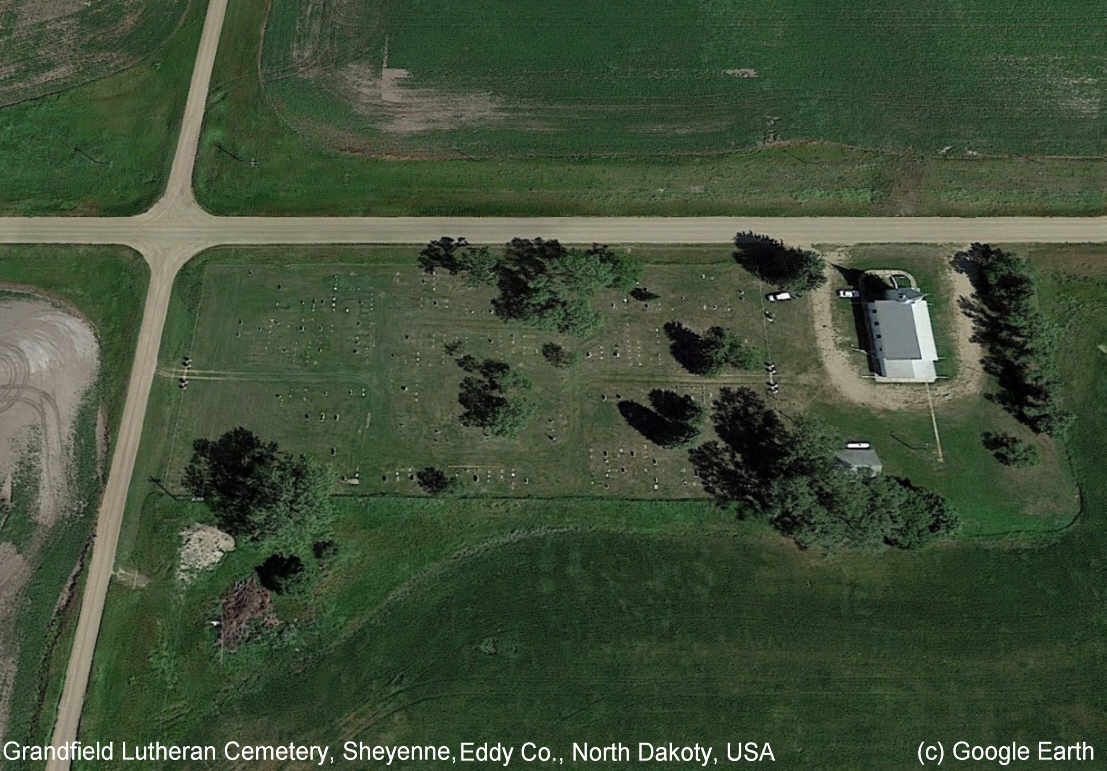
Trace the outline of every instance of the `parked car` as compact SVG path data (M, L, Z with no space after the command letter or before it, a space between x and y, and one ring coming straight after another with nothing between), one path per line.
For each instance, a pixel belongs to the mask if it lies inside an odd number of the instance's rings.
M849 288L845 289L837 289L837 297L845 299L857 299L861 297L861 292L856 289Z
M866 441L848 441L845 445L847 449L871 449L871 443Z
M785 291L770 293L766 295L766 299L770 302L788 301L794 299L792 293Z

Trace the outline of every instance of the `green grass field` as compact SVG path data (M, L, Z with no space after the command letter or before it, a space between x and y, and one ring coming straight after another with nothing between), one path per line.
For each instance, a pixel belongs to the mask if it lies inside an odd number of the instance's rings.
M1043 309L1058 329L1066 405L1080 416L1063 448L1082 493L1082 516L1054 542L1026 547L1013 540L961 541L915 553L841 554L829 559L798 551L760 525L738 525L706 502L603 499L432 499L392 495L338 498L340 555L317 597L277 597L277 614L296 625L296 641L286 648L249 647L221 657L209 627L215 596L265 556L246 543L189 589L176 587L173 574L179 530L211 515L200 505L167 496L149 481L164 465L179 392L170 380L156 382L119 550L119 565L151 578L143 589L118 581L111 588L81 731L84 740L153 735L164 741L286 740L327 742L338 752L342 741L453 744L465 739L544 742L568 758L570 741L769 741L785 768L908 768L921 737L991 742L1100 736L1104 731L1102 564L1106 480L1101 461L1107 367L1086 365L1107 335L1107 290L1101 245L1033 249L1042 277ZM171 313L165 343L179 339L190 317L179 301ZM965 480L1002 496L1002 484L964 475ZM1096 264L1096 276L1060 272ZM224 260L245 262L241 252L222 255ZM267 263L254 257L255 278Z
M1048 437L1037 437L989 399L987 387L984 393L962 394L952 400L938 400L937 417L946 462L938 462L932 425L927 409L882 410L825 400L814 408L817 414L845 431L865 431L861 435L874 440L884 461L904 470L917 483L943 490L960 503L963 519L961 535L992 537L1008 528L1012 536L1023 536L1027 530L1064 528L1080 505L1063 450ZM935 339L941 358L937 367L940 376L955 384L961 368L955 337L956 295L950 278L949 259L959 246L914 244L910 245L864 245L830 252L843 255L842 263L854 270L894 269L909 272L928 295L932 308ZM1037 467L1016 469L1004 467L982 446L981 433L987 431L1011 433L1035 444L1044 459ZM855 317L849 302L835 302L832 311L837 340L846 348L858 345ZM865 354L853 352L858 377L865 377L870 371ZM830 270L831 284L845 286L838 271ZM1019 522L1026 514L1033 514L1032 527Z
M589 2L558 6L501 0L335 3L247 0L228 9L196 176L200 201L218 213L539 214L936 214L1093 213L1104 207L1103 31L1092 2L959 3L886 1L861 7L841 1L682 0L657 7L630 2Z
M71 59L59 56L51 45L54 40L25 43L35 52L31 60L17 59L12 77L24 85L34 81L27 69L37 63L67 70L69 64L82 63L71 76L48 82L9 105L0 79L0 161L4 169L4 183L0 187L0 213L16 215L70 214L85 215L127 215L143 211L159 197L166 184L206 5L202 0L159 0L140 4L118 2L79 4L76 40L66 40L66 45L76 46ZM118 40L114 35L128 23L119 13L122 5L139 6L132 39ZM105 66L97 67L80 57L104 58ZM7 6L7 14L32 3L19 2ZM0 31L0 49L6 52L4 34ZM0 29L6 29L4 12L0 12ZM94 31L106 25L112 33Z
M490 314L490 290L467 288L461 278L424 275L415 264L416 247L227 248L210 251L188 265L179 277L159 365L162 382L175 386L184 356L192 357L189 388L170 397L169 445L157 474L169 488L183 494L179 481L197 436L215 437L239 423L295 451L309 452L359 484L341 486L344 495L418 494L415 472L431 464L459 478L465 495L525 497L579 496L677 499L704 495L684 451L658 448L628 426L615 405L624 398L644 403L651 388L669 387L709 405L720 386L745 384L761 388L763 371L728 370L714 379L689 374L673 359L662 326L674 319L700 331L715 323L734 330L759 351L770 350L779 367L784 407L794 413L814 405L846 439L869 436L886 456L890 472L916 478L950 494L967 519L967 535L1054 529L1070 521L1078 505L1065 460L1045 441L1046 462L1032 472L1016 474L999 465L979 444L981 429L1017 429L1016 422L975 394L938 405L943 431L949 433L948 462L937 462L929 413L925 406L890 413L849 406L824 381L807 302L775 306L775 323L762 321L761 287L720 247L630 247L646 264L642 283L660 299L644 303L611 292L595 299L606 323L588 339L578 340L503 322ZM458 423L458 385L464 374L444 347L460 341L466 354L503 360L532 380L539 411L516 439L487 439ZM910 255L894 265L911 270L932 290L940 346L945 351L955 312L945 265L951 250L890 247L881 253ZM578 353L580 361L568 370L550 366L539 351L550 340ZM1002 493L982 495L980 485L964 484L967 469ZM956 380L955 360L947 370Z
M120 247L34 246L0 246L0 292L30 289L80 311L93 325L99 339L101 368L97 382L80 411L74 431L75 481L84 506L71 518L54 526L35 556L33 577L22 592L22 605L13 625L19 647L12 702L5 739L44 743L49 738L80 601L71 601L59 610L59 598L92 535L102 483L97 472L97 411L102 404L110 437L109 446L113 446L123 406L148 278L147 266L136 252ZM27 536L27 523L15 510L0 533L0 541L19 541ZM79 597L80 582L71 596Z

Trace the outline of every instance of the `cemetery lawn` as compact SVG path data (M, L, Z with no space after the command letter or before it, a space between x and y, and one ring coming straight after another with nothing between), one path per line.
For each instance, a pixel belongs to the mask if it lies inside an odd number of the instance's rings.
M627 425L616 405L621 399L645 403L651 388L671 388L709 406L721 387L747 385L763 391L764 370L726 369L716 378L690 374L673 359L663 326L675 319L700 332L715 323L736 332L758 352L757 362L772 358L778 365L782 409L793 414L814 409L846 439L869 438L885 458L887 472L918 479L948 495L969 524L965 535L1051 532L1071 521L1079 503L1064 456L1045 446L1046 462L1032 474L1016 474L998 464L979 444L980 430L1018 427L976 392L938 401L941 431L949 436L944 462L938 462L929 412L924 401L900 410L875 410L847 401L827 382L815 339L809 298L769 306L761 300L766 289L733 261L728 245L713 247L622 247L645 263L642 285L659 297L646 303L610 291L593 299L605 319L601 330L582 340L501 321L490 313L492 290L468 288L461 277L425 274L414 264L419 247L227 247L208 251L187 265L178 278L161 350L155 396L168 427L152 473L172 492L184 494L179 480L197 437L213 438L239 424L293 452L304 452L331 464L348 483L339 486L342 496L422 494L414 473L426 466L440 467L461 483L460 495L481 497L684 499L704 496L683 449L660 449ZM504 361L532 381L536 416L517 438L489 438L459 424L458 386L465 374L454 361L461 353ZM952 351L950 316L958 312L952 291L943 291L948 252L933 248L923 257L909 247L892 247L931 289L940 349ZM556 369L540 355L543 343L555 341L579 356L576 365ZM192 357L187 391L177 388L184 356ZM966 484L966 468L984 484ZM444 349L459 342L462 350L452 356ZM770 307L775 320L767 324L762 313Z

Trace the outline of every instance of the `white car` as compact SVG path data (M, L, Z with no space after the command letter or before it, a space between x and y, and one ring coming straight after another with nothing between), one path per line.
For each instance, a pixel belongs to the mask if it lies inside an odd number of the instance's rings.
M845 447L848 449L871 449L871 443L864 441L847 441Z
M837 289L837 297L845 299L857 299L861 297L861 292L856 289Z
M780 292L770 293L766 295L766 299L770 302L788 301L794 299L792 293L785 291Z

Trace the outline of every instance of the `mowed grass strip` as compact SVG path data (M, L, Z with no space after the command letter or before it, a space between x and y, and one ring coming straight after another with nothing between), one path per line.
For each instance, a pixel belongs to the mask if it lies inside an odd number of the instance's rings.
M170 395L168 445L156 473L176 493L195 438L214 438L237 424L329 463L350 483L339 486L343 495L420 495L416 471L431 464L458 478L463 496L678 499L704 496L685 450L659 448L629 426L617 407L624 399L646 405L649 391L661 387L688 394L708 408L722 386L763 385L764 371L728 369L712 379L690 374L673 359L663 326L674 319L700 332L715 323L732 330L778 366L782 407L791 414L812 410L829 421L843 439L873 440L890 473L906 476L949 495L966 520L965 535L1048 532L1068 523L1079 506L1065 457L1046 441L1043 465L1019 475L998 464L978 441L981 430L1016 429L1016 422L977 393L961 394L936 405L946 459L939 463L929 412L921 395L902 410L873 409L847 401L826 381L808 300L773 305L774 322L763 319L762 286L731 259L729 246L711 247L621 247L646 262L642 285L659 297L645 302L606 292L593 300L605 320L602 329L584 341L504 322L490 314L490 290L468 288L461 277L424 275L415 264L416 247L225 248L209 251L185 267L176 285L159 367L162 381L176 385L185 355L192 358L188 388ZM518 438L489 438L459 424L458 385L465 374L454 361L461 353L504 361L533 381L538 413ZM873 259L913 273L930 292L940 350L956 383L956 353L952 341L956 300L949 289L948 248L872 246ZM554 368L540 355L543 343L557 341L580 357L569 369ZM451 357L445 347L458 341L463 350ZM704 423L704 439L713 435L709 420Z
M1006 3L916 5L894 0L859 9L855 4L734 0L647 5L593 2L553 8L536 3L489 0L318 4L248 0L228 9L196 175L199 198L213 212L456 215L932 214L945 215L1094 213L1103 210L1105 168L1101 83L1103 30L1092 4Z

